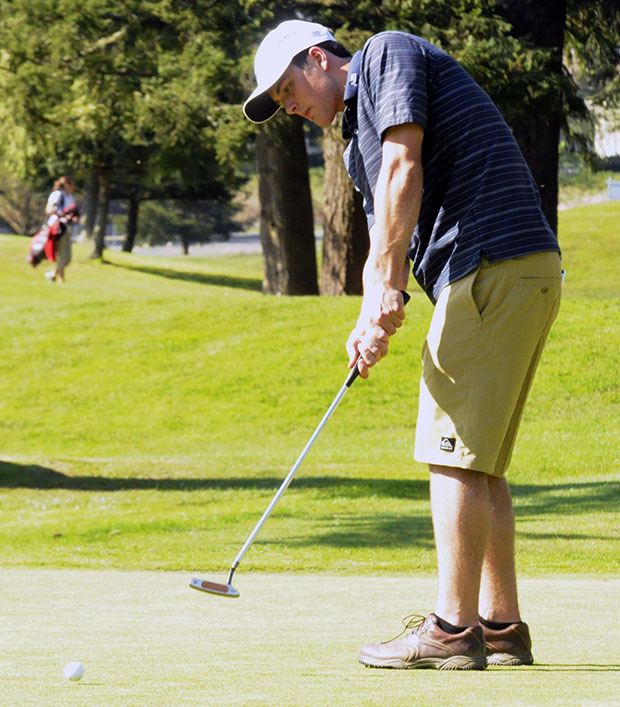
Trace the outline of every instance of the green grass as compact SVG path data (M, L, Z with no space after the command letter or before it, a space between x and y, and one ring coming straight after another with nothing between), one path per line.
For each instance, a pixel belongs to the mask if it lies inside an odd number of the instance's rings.
M370 670L356 662L360 647L366 643L389 639L400 631L399 619L417 608L422 611L433 607L434 582L429 578L405 576L387 577L238 574L239 599L231 600L200 594L187 588L190 574L174 573L5 570L0 574L2 645L0 656L0 702L4 705L284 705L439 705L460 706L499 705L610 705L618 702L618 579L552 577L524 580L521 585L521 603L533 633L535 665L523 668L495 668L470 672ZM70 660L82 661L86 671L81 683L68 683L62 676L63 665Z
M105 265L87 260L88 249L77 248L66 286L52 286L25 264L26 239L0 236L0 320L3 326L0 365L0 566L183 569L200 559L205 570L227 567L298 455L346 376L344 343L357 312L359 298L274 298L261 295L262 264L259 256L204 258L147 258L109 252ZM516 502L519 568L527 574L618 572L619 448L618 316L620 299L617 272L620 250L620 203L609 203L561 212L560 238L568 273L562 306L533 389L510 472ZM406 327L393 339L390 355L366 382L356 382L318 441L243 565L252 571L431 572L434 566L426 470L412 461L420 350L432 309L413 283Z

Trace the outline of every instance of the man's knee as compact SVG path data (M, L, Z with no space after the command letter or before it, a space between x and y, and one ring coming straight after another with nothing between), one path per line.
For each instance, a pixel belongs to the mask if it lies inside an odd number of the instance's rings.
M463 481L470 480L475 480L477 481L484 478L489 478L488 475L482 472L470 469L463 468L429 464L429 470L431 474L452 478Z

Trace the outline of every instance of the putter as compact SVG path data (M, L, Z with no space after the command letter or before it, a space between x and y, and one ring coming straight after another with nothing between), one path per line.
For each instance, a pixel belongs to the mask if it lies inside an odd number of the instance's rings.
M226 584L217 583L196 577L192 578L189 585L192 589L208 593L231 598L238 598L241 593L232 585L233 576L241 561L283 494L293 479L297 471L316 439L339 404L349 388L359 375L358 365L359 357L338 393L331 404L273 498L232 563ZM409 301L410 297L406 292L402 292L405 305Z

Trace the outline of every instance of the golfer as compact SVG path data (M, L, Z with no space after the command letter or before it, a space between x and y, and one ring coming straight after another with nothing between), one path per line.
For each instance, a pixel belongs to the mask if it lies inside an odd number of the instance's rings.
M488 664L520 665L533 663L529 628L520 618L514 557L514 519L511 495L505 477L525 403L544 344L560 305L561 271L558 242L541 211L538 189L508 126L489 97L453 58L419 37L399 32L384 32L370 38L362 50L351 56L323 25L295 20L282 23L261 42L255 60L257 87L243 106L246 117L257 124L271 119L280 108L327 128L342 111L344 137L350 141L343 157L352 181L362 194L370 232L370 248L363 275L364 293L359 317L347 343L350 367L357 364L362 378L388 351L389 339L403 323L405 312L402 291L406 288L409 270L436 307L422 351L423 362L414 458L429 465L432 515L438 562L438 595L434 613L406 625L410 631L391 641L363 646L359 660L367 666L397 668L482 669Z
M51 282L65 283L65 271L72 258L72 224L78 219L74 217L65 217L66 211L75 205L75 199L73 195L75 190L75 185L70 176L62 176L54 182L53 189L48 198L45 211L48 218L47 225L51 226L60 220L64 218L66 222L66 226L57 240L54 250L55 256L55 269L45 272L45 277Z

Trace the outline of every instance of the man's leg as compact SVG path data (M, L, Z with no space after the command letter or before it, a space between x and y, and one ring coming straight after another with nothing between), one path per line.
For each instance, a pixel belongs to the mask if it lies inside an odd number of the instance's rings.
M471 471L431 465L431 504L438 558L439 586L436 613L442 618L457 626L474 625L478 622L478 614L491 621L512 623L520 620L514 554L514 516L510 491L506 480Z
M489 476L488 481L491 500L491 524L490 536L483 562L480 592L479 607L488 665L512 666L529 665L533 663L532 644L528 625L521 621L518 600L514 552L514 515L511 496L508 484L503 478Z
M438 562L438 593L436 615L455 626L478 626L478 606L481 575L491 527L492 510L491 497L487 475L470 470L434 465L430 465L431 479L431 506Z
M488 476L488 481L491 503L490 536L493 540L487 544L483 563L480 589L479 610L480 616L495 622L513 623L521 620L518 602L514 542L514 514L511 495L507 481L503 478Z
M436 613L406 625L412 632L383 643L365 645L360 652L360 662L371 667L398 668L425 668L471 670L483 670L487 664L483 631L478 622L478 597L482 564L490 526L490 498L486 477L478 472L431 464L431 502L439 569L439 593Z

